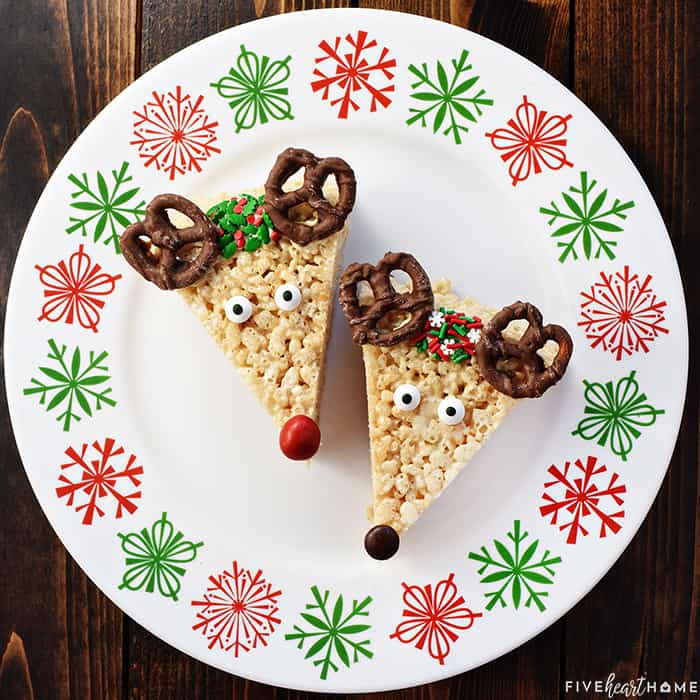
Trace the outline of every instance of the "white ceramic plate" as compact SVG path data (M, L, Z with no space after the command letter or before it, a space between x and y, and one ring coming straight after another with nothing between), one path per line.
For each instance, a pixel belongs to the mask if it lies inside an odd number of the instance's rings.
M615 139L583 104L546 73L499 45L462 29L409 15L355 9L289 14L240 26L190 46L137 80L96 118L60 163L36 207L18 255L8 307L5 346L7 389L15 434L29 478L46 515L77 562L107 595L129 615L180 650L227 671L267 683L311 690L368 691L420 684L464 671L513 649L555 621L591 589L621 553L643 520L664 476L679 426L687 371L686 315L679 273L664 225L645 184ZM341 314L336 314L322 413L323 448L309 468L282 459L274 426L180 299L143 282L116 252L113 240L155 194L172 190L194 199L262 184L276 154L290 144L344 157L356 170L360 189L344 260L376 261L388 249L414 252L433 278L450 277L457 292L497 307L525 297L572 332L576 350L564 381L540 400L521 403L435 506L405 535L398 556L385 563L370 560L361 547L371 489L362 362ZM262 81L261 98L252 94L249 79Z

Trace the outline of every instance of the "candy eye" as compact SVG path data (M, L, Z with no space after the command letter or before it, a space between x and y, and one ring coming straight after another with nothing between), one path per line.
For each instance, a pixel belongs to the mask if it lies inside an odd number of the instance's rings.
M297 308L301 302L302 297L301 292L297 286L287 283L277 288L274 298L277 305L282 311L291 311Z
M419 391L413 384L402 384L397 387L393 395L394 404L399 410L410 411L415 410L421 402L421 396Z
M448 396L439 403L438 410L438 416L440 421L448 425L455 425L459 423L464 419L465 411L463 403L453 396Z
M235 296L228 299L224 305L224 310L227 318L231 321L238 324L243 323L249 319L253 312L253 306L249 300L243 296Z

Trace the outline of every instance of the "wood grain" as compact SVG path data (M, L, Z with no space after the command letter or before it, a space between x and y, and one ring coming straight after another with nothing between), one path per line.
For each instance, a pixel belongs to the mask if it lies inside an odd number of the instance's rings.
M359 7L408 12L444 21L467 28L496 41L519 53L546 70L565 84L569 84L570 47L569 43L570 7L569 0L538 0L527 2L520 0L500 0L496 2L487 2L483 0L414 0L410 2L403 0L359 0Z
M623 144L649 185L667 225L678 259L690 304L691 347L697 347L699 283L695 268L700 254L699 217L697 209L697 192L700 161L696 135L699 89L697 77L700 16L694 3L602 1L577 4L575 20L574 88ZM700 568L697 510L698 502L698 354L692 352L689 389L680 436L667 477L648 517L626 552L601 583L567 616L566 676L604 678L612 671L624 679L643 675L660 681L695 678L698 674L698 626L697 615ZM605 624L606 611L615 610L616 625Z
M237 2L223 2L219 0L143 0L142 44L141 67L144 72L177 51L211 34L236 25L259 18L296 10L315 9L326 7L348 7L351 0L338 0L327 2L320 0L241 0Z
M34 696L27 657L21 637L12 631L0 659L0 697L16 700L34 700Z
M356 6L407 11L467 27L514 49L570 86L602 118L633 158L657 200L677 251L688 298L692 343L700 330L700 276L693 270L700 255L700 222L696 192L700 184L700 155L697 144L700 13L692 0L448 0L27 0L22 3L0 3L0 23L6 30L0 58L9 75L0 85L0 203L6 213L0 225L0 322L4 310L11 268L27 219L50 173L82 128L134 77L187 45L221 29L272 14L328 6ZM697 609L700 587L700 528L698 516L698 362L693 358L682 432L669 474L644 526L609 574L567 617L521 648L473 672L422 688L356 697L389 700L445 700L449 698L555 698L562 694L563 680L604 678L613 670L623 680L645 673L648 678L678 680L700 677ZM40 511L23 472L12 438L4 393L0 400L0 505L4 515L0 529L0 558L14 574L0 578L0 640L6 641L14 628L24 642L36 698L162 699L299 699L313 696L237 679L186 657L127 619L103 597L68 557Z
M0 298L3 320L11 267L27 221L49 175L67 149L95 114L134 78L136 2L99 2L28 0L20 4L0 3L0 23L7 33L0 47L0 61L7 73L0 92L0 203L5 213L0 224ZM4 515L0 532L0 556L7 574L0 577L0 638L5 639L7 630L13 627L24 642L36 698L54 700L82 697L119 697L121 693L122 616L72 563L42 514L21 466L12 437L4 392L0 401L0 507ZM61 221L52 235L63 235Z

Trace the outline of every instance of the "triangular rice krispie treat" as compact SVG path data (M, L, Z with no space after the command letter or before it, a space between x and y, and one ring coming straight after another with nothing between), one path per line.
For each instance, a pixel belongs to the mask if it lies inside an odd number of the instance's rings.
M388 253L377 266L355 264L346 269L340 281L340 300L356 341L361 344L366 376L371 455L373 503L370 516L375 526L366 534L365 545L369 555L379 559L389 558L398 550L399 534L409 527L430 507L500 425L520 397L540 395L563 375L572 351L571 338L560 326L542 326L541 315L533 305L517 302L499 312L451 293L448 280L439 281L432 288L425 272L412 255ZM392 284L391 272L401 269L411 277L412 289ZM357 291L366 282L374 293Z
M133 225L122 235L122 247L126 260L147 279L163 289L177 289L281 429L280 448L291 459L309 459L317 449L320 441L318 421L326 354L334 304L334 289L348 231L346 220L355 200L355 177L348 163L338 158L317 158L307 150L287 149L277 158L264 187L208 203L204 210L178 195L160 195L149 204L145 221ZM303 181L293 183L291 191L283 188L300 167L304 169Z

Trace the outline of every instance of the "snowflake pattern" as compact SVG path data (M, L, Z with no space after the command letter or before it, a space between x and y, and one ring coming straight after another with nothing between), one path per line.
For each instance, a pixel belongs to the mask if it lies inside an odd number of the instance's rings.
M503 607L507 607L506 597L510 588L510 598L515 609L519 608L524 593L526 594L525 607L529 607L533 601L541 613L546 608L543 599L550 595L546 590L536 590L545 585L552 585L555 573L554 566L561 563L561 557L551 555L550 550L546 550L539 560L533 558L540 542L537 538L525 548L521 547L529 535L527 531L521 531L520 520L515 520L512 532L508 532L507 536L512 544L512 551L497 539L492 540L498 556L493 557L484 545L479 552L470 552L468 558L484 564L478 570L478 575L483 575L491 567L492 571L479 580L483 584L497 584L497 590L488 592L484 595L489 601L485 608L491 611L498 602Z
M435 587L430 584L424 586L410 585L402 583L404 589L403 598L404 607L402 620L390 636L405 644L413 645L421 651L426 645L429 655L443 665L451 650L451 645L459 639L459 632L470 628L476 618L482 617L482 613L475 613L465 606L465 600L459 593L454 582L454 573L450 573L447 579L439 581Z
M581 171L580 176L580 187L570 186L569 193L561 192L567 208L560 209L556 202L552 201L549 208L541 207L539 212L550 217L547 223L550 227L555 222L561 225L551 234L551 238L558 238L557 245L562 251L559 260L562 264L571 255L573 260L578 260L577 245L587 260L593 255L597 260L602 252L611 260L615 258L614 248L618 243L607 234L623 232L623 228L612 221L616 218L624 221L627 217L626 211L634 206L634 201L621 202L617 197L612 204L604 206L608 193L607 187L593 197L592 193L598 183L595 179L589 180L587 171Z
M39 371L44 375L41 379L31 378L31 385L23 390L24 395L40 394L40 405L46 404L47 413L65 403L65 409L57 417L58 422L63 421L63 431L69 431L72 421L81 421L79 409L90 418L93 414L92 403L95 410L101 410L104 405L115 407L117 402L109 396L113 390L109 387L101 388L110 378L107 365L103 364L108 356L106 351L98 353L90 350L87 364L83 366L83 358L79 347L75 347L71 355L70 366L67 355L67 345L62 345L60 349L53 339L48 339L49 351L48 356L59 368L39 366Z
M289 63L291 59L291 54L282 60L272 60L266 55L259 56L241 45L241 51L236 60L236 66L230 68L228 74L210 85L215 88L220 96L228 101L229 106L234 112L234 121L237 133L254 127L258 123L265 124L271 119L278 120L293 119L290 103L287 98L288 88L284 86L290 75Z
M665 414L664 410L655 409L647 400L646 393L641 393L636 377L636 371L632 371L629 376L623 377L615 384L611 381L604 383L584 381L585 416L571 434L579 436L586 440L596 440L599 446L608 445L612 452L625 461L633 446L634 441L641 436L641 429L653 425L658 415Z
M428 319L429 326L436 329L440 329L445 322L445 314L440 311L432 311Z
M83 512L82 524L89 525L93 523L95 515L102 517L106 514L99 502L106 500L115 500L116 505L115 518L120 519L125 513L132 514L137 510L137 501L142 495L140 490L123 493L123 486L135 489L140 486L143 469L133 454L126 455L124 448L116 445L114 438L105 438L103 442L95 441L90 445L84 442L78 450L70 446L65 452L69 461L61 465L61 472L56 493L59 499L67 497L66 506L71 507L78 513Z
M578 536L586 536L590 533L582 521L590 516L600 521L599 538L605 538L609 532L615 534L623 527L619 521L624 517L624 509L607 512L604 507L620 508L624 503L625 483L618 483L619 475L614 472L610 473L608 483L601 489L596 482L596 477L604 478L607 467L602 464L598 465L596 457L588 456L584 465L580 458L573 462L566 461L562 470L553 463L548 469L548 473L553 479L544 483L543 503L540 507L540 514L546 518L551 516L550 524L558 526L560 531L568 531L567 544L576 544Z
M349 611L345 610L343 595L339 595L332 607L329 600L331 591L326 590L322 595L317 586L312 586L311 591L315 602L306 605L306 611L318 611L318 613L303 612L299 614L310 627L307 631L295 624L293 628L294 632L285 635L285 640L298 641L297 648L302 650L306 641L309 645L304 658L309 659L321 655L313 661L314 666L320 667L320 678L326 681L329 670L338 671L339 667L334 658L349 668L351 663L357 663L360 655L369 659L373 658L373 652L369 649L370 639L357 640L353 638L363 634L372 626L357 620L369 616L369 606L373 599L369 595L360 602L354 600Z
M84 328L97 332L100 319L100 312L105 304L103 299L114 291L117 280L121 279L121 274L111 275L102 271L102 267L97 263L93 263L81 244L77 251L70 256L67 261L61 260L56 265L34 266L39 273L39 279L44 287L43 294L46 301L38 318L39 321L62 322L71 325L74 321Z
M548 112L538 108L524 96L523 101L516 109L515 117L508 121L507 126L485 134L491 141L492 146L502 152L501 159L506 162L510 161L509 173L513 187L525 180L532 174L541 174L543 166L552 170L558 170L565 166L572 167L573 163L568 160L564 151L567 141L564 137L568 128L568 122L572 115L561 116L553 114L548 116Z
M126 570L119 588L134 591L142 589L152 594L156 589L161 595L176 601L181 587L181 579L187 571L182 565L194 560L203 542L196 543L184 539L182 532L176 530L164 512L159 520L154 523L150 530L144 527L141 531L127 534L118 533L121 543L122 551L127 555L125 560Z
M418 80L411 84L411 89L418 92L413 92L410 97L425 104L420 107L409 107L410 116L406 123L411 125L419 121L424 129L427 125L428 118L432 118L432 129L434 134L440 130L447 119L448 127L441 133L446 136L451 134L457 146L462 143L461 132L468 132L467 122L476 123L483 113L482 108L493 105L493 100L487 97L485 89L476 90L475 86L480 76L472 76L466 79L466 74L474 67L468 62L469 51L463 50L458 60L451 59L453 74L450 80L441 61L436 62L436 81L431 79L427 64L423 63L421 67L410 64L409 69Z
M614 274L600 273L601 281L594 283L589 292L582 292L581 319L577 324L583 327L592 347L601 346L603 350L611 352L619 362L625 354L629 356L641 350L649 352L649 344L662 334L670 332L663 324L665 320L664 311L667 303L657 297L650 285L653 276L648 275L642 280L638 274L631 274L627 264L622 271Z
M145 217L145 200L135 201L141 188L132 186L125 190L124 186L133 180L132 176L127 174L129 164L124 160L119 171L112 170L113 183L110 189L104 176L98 171L96 175L96 189L91 188L87 174L83 173L81 178L74 174L69 174L68 179L76 188L71 194L70 208L80 211L80 216L70 216L66 233L71 234L78 230L83 237L92 236L94 243L102 239L105 245L112 244L116 253L120 253L119 237L121 232L132 223Z
M202 107L203 95L193 98L178 85L175 90L164 93L153 91L152 100L148 101L141 111L134 111L133 140L129 143L136 146L145 167L154 165L158 171L162 170L168 174L170 181L178 175L193 171L202 172L201 164L214 154L222 152L216 145L216 129L219 123L210 119Z
M378 105L387 109L392 101L388 94L396 90L393 82L396 60L389 57L389 49L382 47L377 58L374 49L378 49L378 42L374 39L368 40L368 32L359 29L355 37L349 33L344 38L336 37L332 45L325 39L318 44L323 54L315 59L316 67L312 73L317 78L310 83L313 92L321 92L322 100L329 100L332 107L339 106L337 118L348 119L350 107L355 111L360 110L360 105L352 96L364 90L371 96L370 112L375 112ZM329 60L335 69L325 73L317 66ZM387 82L379 87L376 80L382 75ZM340 96L331 98L331 91Z
M275 630L275 626L280 624L278 600L282 590L274 590L271 584L264 578L261 569L256 572L242 568L234 560L230 572L225 570L221 574L209 576L209 584L202 600L191 601L192 606L198 608L197 621L192 630L201 632L207 639L209 649L217 647L226 651L233 650L234 657L238 657L240 652L248 652L260 645L267 646L268 639Z

